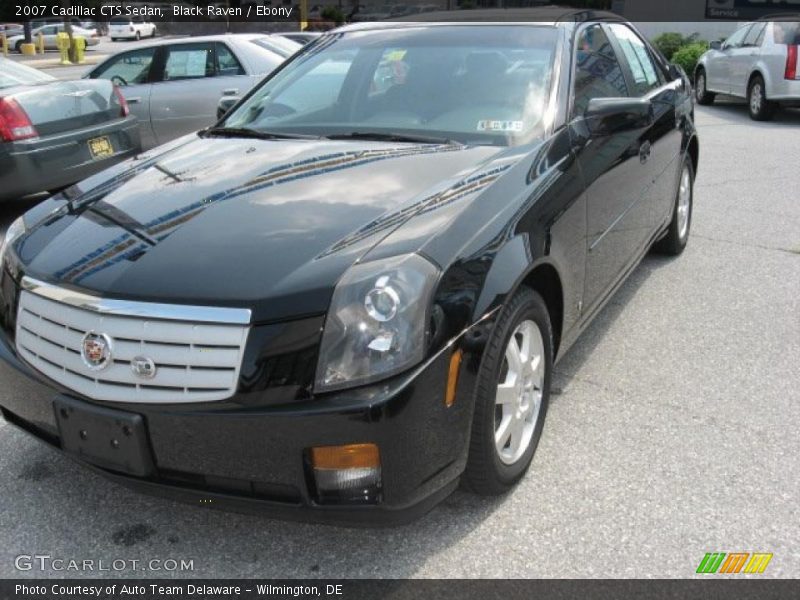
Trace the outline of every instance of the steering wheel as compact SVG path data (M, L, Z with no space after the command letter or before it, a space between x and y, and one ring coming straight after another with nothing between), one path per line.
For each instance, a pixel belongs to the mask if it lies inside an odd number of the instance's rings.
M111 77L111 82L114 83L119 86L126 86L129 84L128 83L124 78L119 75L116 74Z

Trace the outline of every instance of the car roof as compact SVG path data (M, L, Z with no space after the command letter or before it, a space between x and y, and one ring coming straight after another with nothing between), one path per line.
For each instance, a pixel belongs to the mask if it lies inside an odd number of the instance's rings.
M800 21L800 13L775 13L768 15L764 16L759 19L758 18L758 22L767 21Z
M270 37L275 34L261 33L231 33L227 34L219 34L199 36L177 36L158 39L149 44L136 46L138 48L168 45L178 43L188 43L218 41L235 41L239 40L246 41Z

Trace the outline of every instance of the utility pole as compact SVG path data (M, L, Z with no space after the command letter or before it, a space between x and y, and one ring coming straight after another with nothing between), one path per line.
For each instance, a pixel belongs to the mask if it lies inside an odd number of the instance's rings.
M32 43L32 29L29 18L25 18L23 21L23 27L24 41L27 45ZM25 0L25 4L29 6L29 1Z
M75 54L75 48L73 40L73 35L71 17L65 16L63 20L65 31L69 37L69 50L68 54L70 62L77 63L77 58ZM60 0L61 7L68 10L71 6L71 0ZM66 14L70 11L64 10Z

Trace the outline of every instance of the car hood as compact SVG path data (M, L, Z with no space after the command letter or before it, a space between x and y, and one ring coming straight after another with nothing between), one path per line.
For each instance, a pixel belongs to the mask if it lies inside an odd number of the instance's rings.
M55 212L27 218L29 230L14 246L24 271L34 278L110 297L201 305L245 306L254 310L254 321L263 322L325 312L335 283L344 271L382 239L437 198L474 180L474 173L488 168L505 150L496 147L314 140L251 140L195 137L168 151L144 156L112 171L114 176L104 181L97 175L67 193L70 201L54 199Z

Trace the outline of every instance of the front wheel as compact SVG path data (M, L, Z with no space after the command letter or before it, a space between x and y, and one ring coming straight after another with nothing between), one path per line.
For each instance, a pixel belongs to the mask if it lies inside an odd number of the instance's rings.
M681 254L687 244L691 222L693 198L694 168L690 157L688 153L684 158L680 174L678 189L671 219L666 235L654 247L656 252L674 256Z
M756 75L751 81L748 87L747 101L750 116L753 120L764 121L770 120L774 116L775 107L774 103L768 100L766 94L766 87L763 79L760 75Z
M488 341L479 370L468 460L464 475L464 482L469 489L481 495L498 495L507 491L522 478L530 464L540 439L548 406L553 358L553 334L548 310L541 296L528 288L522 288L504 307Z
M707 90L707 78L704 69L700 68L697 72L695 80L695 97L698 103L702 105L712 105L715 99L715 94Z

